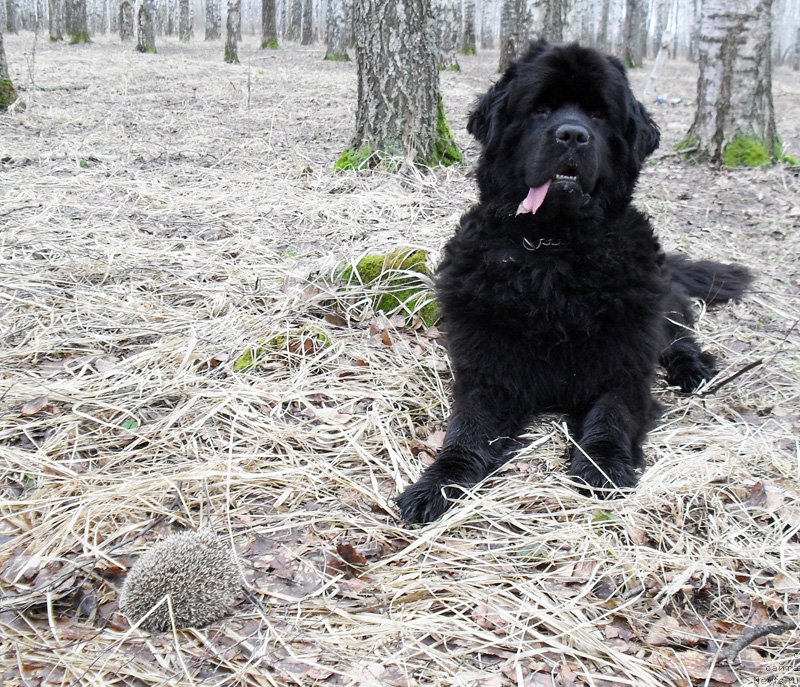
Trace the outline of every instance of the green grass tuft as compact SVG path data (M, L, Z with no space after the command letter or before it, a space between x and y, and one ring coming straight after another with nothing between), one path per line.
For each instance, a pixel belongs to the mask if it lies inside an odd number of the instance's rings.
M266 41L263 41L261 45L261 49L279 49L279 43L277 38L271 38Z
M254 368L266 357L281 354L286 354L290 356L302 356L315 353L331 346L333 342L329 334L321 328L310 326L291 330L273 337L247 349L233 361L233 372L240 372Z
M88 32L78 32L71 35L69 42L71 45L83 43L90 43L91 41L90 36Z

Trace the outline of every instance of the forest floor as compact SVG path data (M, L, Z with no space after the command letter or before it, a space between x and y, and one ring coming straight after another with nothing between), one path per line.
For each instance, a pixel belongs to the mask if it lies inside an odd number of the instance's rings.
M478 153L464 129L469 106L495 77L496 52L461 59L463 70L440 77L448 113L467 160L464 166L402 174L381 170L334 174L332 164L351 139L356 98L355 64L324 62L322 46L259 52L247 36L238 67L222 63L222 45L160 40L158 55L141 55L111 39L69 47L24 35L4 37L11 73L28 108L0 117L0 681L4 685L383 685L502 686L582 685L654 687L800 681L800 631L776 632L751 643L730 665L720 652L759 623L800 616L799 279L800 182L797 168L716 171L686 164L670 152L691 123L697 66L684 62L668 63L656 90L673 104L647 103L663 131L663 145L644 170L635 202L651 215L665 246L698 256L746 263L759 277L744 301L700 314L699 338L720 359L719 388L710 394L678 395L661 381L655 395L668 408L647 442L648 468L632 497L605 503L576 494L565 476L566 429L557 417L530 427L531 445L439 521L418 529L400 522L393 498L432 460L448 414L450 374L439 331L372 311L370 289L326 279L344 261L401 244L429 248L432 262L476 193L470 171ZM117 608L125 572L141 553L173 531L210 526L235 548L248 588L231 617L206 628L152 636L130 627ZM800 156L800 78L778 67L773 80L778 126L790 153ZM638 92L648 76L647 67L630 75ZM254 365L236 364L256 350Z

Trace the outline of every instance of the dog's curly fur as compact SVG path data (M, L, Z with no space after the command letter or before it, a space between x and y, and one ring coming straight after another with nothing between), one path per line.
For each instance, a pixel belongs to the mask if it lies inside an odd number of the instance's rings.
M609 495L637 484L636 470L643 465L642 444L660 409L650 394L658 362L666 369L667 382L689 393L714 375L713 360L692 338L692 296L712 303L739 297L750 281L750 273L741 267L664 254L647 218L629 204L643 161L659 144L659 129L631 92L623 65L616 59L577 45L555 46L538 41L478 100L467 127L483 146L477 175L481 201L464 215L438 269L436 282L454 375L454 402L444 444L433 465L397 499L405 520L428 523L443 513L461 486L473 486L507 459L515 438L538 412L560 412L568 416L579 447L569 452L569 473L588 490Z

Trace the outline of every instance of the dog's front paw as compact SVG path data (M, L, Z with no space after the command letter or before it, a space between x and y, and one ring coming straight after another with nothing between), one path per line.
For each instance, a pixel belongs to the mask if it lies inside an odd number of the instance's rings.
M437 519L449 508L450 503L445 493L449 490L438 482L423 478L404 490L397 500L403 519L411 523L427 523Z
M670 386L676 386L686 393L690 393L696 390L705 382L713 378L716 374L714 357L706 352L699 356L674 362L667 370L667 380Z
M602 460L603 461L591 461L578 450L572 452L569 474L587 487L579 489L583 493L600 498L618 498L624 495L619 490L632 488L636 486L638 478L632 461L622 457Z

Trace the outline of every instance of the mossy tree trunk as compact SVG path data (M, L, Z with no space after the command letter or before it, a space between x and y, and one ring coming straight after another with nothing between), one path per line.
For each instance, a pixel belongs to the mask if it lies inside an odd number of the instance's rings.
M67 14L67 31L70 36L70 44L90 42L90 37L88 27L87 11L86 0L65 0L69 5L69 11Z
M701 13L699 44L699 72L696 116L683 145L696 147L699 153L707 156L715 163L737 164L745 161L726 160L726 153L733 143L738 150L742 141L763 147L761 160L779 157L781 153L777 140L771 82L771 0L704 0Z
M17 93L10 77L3 42L3 32L0 30L0 111L5 111L13 103L17 100Z
M311 45L313 42L313 13L312 0L303 0L302 19L301 44L304 45Z
M461 4L460 0L435 0L435 12L437 32L437 39L439 48L438 57L438 66L439 70L460 71L460 66L456 57L460 24L460 14Z
M277 34L276 9L276 5L275 0L262 0L262 37L261 48L277 49L279 46Z
M499 72L505 72L511 62L518 57L525 45L527 39L528 13L526 0L503 0L502 7L500 33L500 56L498 68Z
M347 53L347 8L345 0L329 0L328 7L326 41L327 48L324 60L343 61L350 61L350 57Z
M241 12L240 13L241 0L228 0L226 24L226 38L224 52L224 60L226 63L239 64L238 51L237 32L240 20Z
M217 40L220 36L220 29L221 25L219 0L206 0L205 11L205 40Z
M382 157L391 156L404 157L407 163L426 164L449 163L460 159L460 153L454 145L444 114L439 91L435 29L430 0L399 0L390 3L382 0L355 0L356 57L358 78L358 98L353 149L357 151L372 150Z
M132 39L134 34L134 16L132 4L129 0L123 0L119 7L119 27L120 39L123 41L127 41Z
M48 0L48 17L49 39L54 42L63 40L62 19L62 4L61 0Z
M463 8L463 17L462 32L460 44L460 53L467 55L474 55L477 53L476 46L475 16L476 10L476 4L475 0L465 0Z
M178 26L179 38L181 42L190 42L193 32L192 12L190 0L178 0L178 11L179 17Z
M145 0L141 5L138 12L137 21L137 42L136 51L143 53L156 53L155 34L155 20L156 10L154 0Z
M645 14L643 0L625 0L625 17L623 31L623 60L626 66L630 68L640 67L643 63L644 55L644 45L641 37L646 37Z

